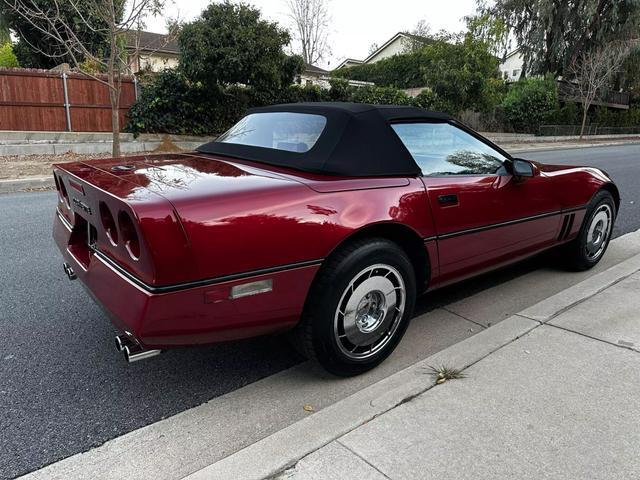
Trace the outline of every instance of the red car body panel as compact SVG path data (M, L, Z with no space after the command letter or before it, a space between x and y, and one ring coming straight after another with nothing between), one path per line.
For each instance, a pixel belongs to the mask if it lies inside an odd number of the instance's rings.
M134 335L145 347L158 348L233 340L292 328L300 318L309 289L325 258L352 236L383 226L399 229L422 244L429 263L428 287L432 289L515 261L571 239L577 234L589 200L598 190L613 182L601 171L588 168L535 165L535 176L525 180L506 175L429 177L348 178L309 173L205 154L168 154L61 164L54 167L57 184L65 186L66 196L61 193L53 235L65 259L118 327ZM117 216L122 211L134 218L141 245L140 259L133 260L122 243L110 242L99 216L102 201ZM231 300L231 287L263 279L273 280L272 292ZM90 224L95 230L95 243L89 246L85 233ZM443 204L440 198L455 195L456 202Z

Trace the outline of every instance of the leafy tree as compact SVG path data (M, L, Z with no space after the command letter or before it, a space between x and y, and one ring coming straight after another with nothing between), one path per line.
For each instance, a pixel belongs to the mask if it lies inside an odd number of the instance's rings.
M453 114L457 114L466 109L472 109L480 111L486 111L492 108L495 97L494 90L499 83L494 81L498 75L498 59L490 53L485 43L466 35L462 39L457 38L453 41L441 39L421 50L424 62L421 68L424 84L432 90L436 97L450 105L447 111Z
M489 50L488 44L469 35L440 35L431 42L414 53L398 55L370 64L337 70L334 75L347 79L372 82L379 86L401 88L429 87L429 91L422 99L424 106L456 114L466 109L485 111L490 109L498 102L496 90L500 85L498 78L498 60Z
M0 17L4 18L7 24L15 33L19 40L15 49L16 56L23 67L32 68L52 68L62 63L75 63L74 59L65 46L51 40L50 36L42 33L50 30L50 19L56 17L68 25L80 42L91 52L95 54L105 54L109 48L109 43L103 32L108 26L102 17L96 14L95 0L31 0L25 5L28 9L27 14L21 13L12 0L0 0ZM117 17L116 21L121 21L124 10L125 0L114 0L114 11ZM78 54L78 59L81 63L84 59L84 55Z
M474 39L485 42L492 53L498 57L503 59L509 52L510 45L509 36L509 30L503 20L485 12L477 15L465 17L468 32Z
M16 68L20 66L20 65L13 51L12 44L8 42L0 46L0 68Z
M180 49L180 67L188 80L213 86L222 85L242 84L264 90L275 89L291 84L296 74L302 70L302 63L299 57L290 57L285 54L283 49L290 41L290 34L275 23L262 19L260 10L246 4L234 4L226 0L222 3L213 3L204 10L200 18L183 26L178 38Z
M481 14L492 16L503 21L515 36L524 58L526 71L533 74L562 74L565 68L574 63L582 52L593 50L611 42L628 40L637 34L640 23L640 3L636 0L540 0L533 2L529 0L497 0L490 2L485 1L480 10Z

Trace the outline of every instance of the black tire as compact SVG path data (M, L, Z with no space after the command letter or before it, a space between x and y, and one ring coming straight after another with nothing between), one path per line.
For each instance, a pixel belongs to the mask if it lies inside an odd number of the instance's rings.
M566 267L575 271L584 271L592 268L601 260L609 244L616 216L616 205L613 196L607 190L601 190L595 194L589 204L580 230L576 238L562 247L561 249L563 261ZM590 251L590 247L594 250L597 245L589 242L589 232L594 223L598 223L596 216L602 218L609 215L609 223L605 228L603 241L599 243L597 252Z
M415 303L416 285L414 269L405 251L395 243L381 238L354 241L333 254L322 267L309 293L301 321L291 335L294 345L304 356L320 363L324 369L337 376L351 376L360 374L377 366L391 354L401 340L411 319ZM402 310L391 310L394 305ZM348 352L353 345L356 350ZM368 292L359 300L363 292ZM370 347L366 344L373 341ZM354 314L342 313L350 311Z

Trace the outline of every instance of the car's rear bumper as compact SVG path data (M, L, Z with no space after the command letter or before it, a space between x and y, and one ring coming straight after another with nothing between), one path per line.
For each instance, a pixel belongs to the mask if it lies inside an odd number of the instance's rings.
M135 337L146 348L161 348L214 343L252 337L288 329L294 326L299 320L310 285L321 263L282 269L275 272L251 276L243 275L240 279L218 282L214 280L205 285L172 289L158 293L151 291L128 278L105 258L92 251L81 261L67 248L72 228L56 215L53 232L53 236L66 262L91 295L106 311L114 324L121 330ZM231 287L271 278L273 287L271 291L241 298L230 299Z

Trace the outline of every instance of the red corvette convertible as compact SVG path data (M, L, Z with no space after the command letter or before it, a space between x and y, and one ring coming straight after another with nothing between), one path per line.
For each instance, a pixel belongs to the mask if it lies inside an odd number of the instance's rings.
M606 173L594 168L543 165L513 157L448 116L411 107L344 104L296 104L254 109L221 137L189 154L166 154L60 164L53 169L59 197L53 235L65 259L65 271L72 280L77 277L123 332L115 341L129 362L148 357L169 348L233 340L288 330L299 350L337 375L354 375L376 366L393 351L408 326L417 295L557 247L570 268L586 270L600 261L608 245L620 200L618 189Z

